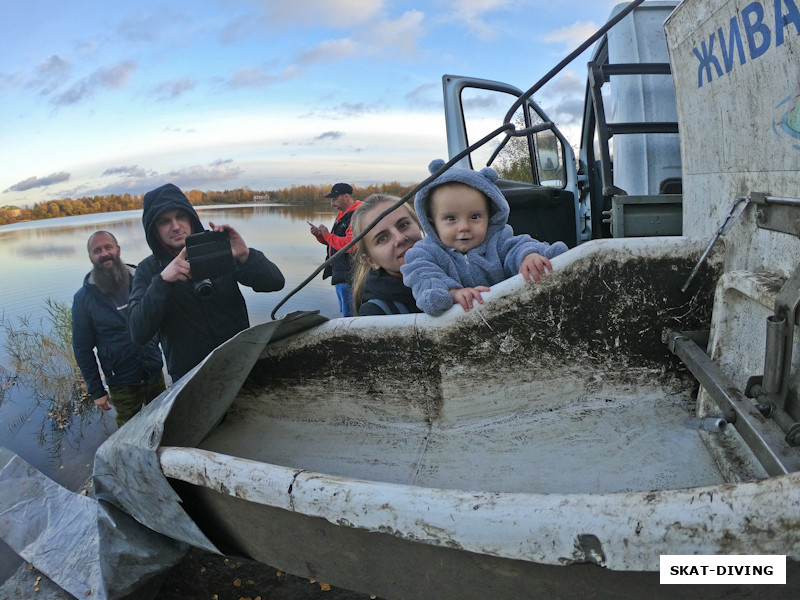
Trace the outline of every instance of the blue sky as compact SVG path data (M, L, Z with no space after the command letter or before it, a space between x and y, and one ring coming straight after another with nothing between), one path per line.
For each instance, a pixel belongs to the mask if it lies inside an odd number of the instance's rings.
M378 0L203 0L162 2L147 0L131 3L88 1L0 0L0 204L28 205L53 199L115 193L142 193L170 181L185 189L276 188L347 181L357 186L390 181L416 182L425 177L430 159L447 157L440 80L444 73L501 80L525 90L605 22L615 2L600 0L432 0L425 2ZM535 97L555 122L569 132L578 124L585 79L585 55ZM498 126L508 107L495 108Z

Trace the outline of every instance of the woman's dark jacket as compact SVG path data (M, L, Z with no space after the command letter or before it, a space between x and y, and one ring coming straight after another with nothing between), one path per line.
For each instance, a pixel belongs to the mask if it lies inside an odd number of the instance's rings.
M108 385L133 385L149 383L162 368L162 356L156 339L151 337L143 346L136 345L131 339L127 323L129 308L128 297L135 267L128 265L131 275L128 290L118 299L111 295L103 293L94 283L91 273L86 276L82 288L74 295L72 307L72 324L73 352L87 386L87 390L94 400L107 394L97 364L98 359ZM97 347L97 358L93 349Z
M390 275L382 268L377 271L370 270L366 278L362 295L362 303L358 311L358 316L417 313L422 312L416 305L411 289L405 286L401 278Z
M212 279L213 292L206 297L195 294L193 281L165 282L159 274L174 259L161 243L155 227L156 220L161 213L171 209L180 209L188 213L192 222L193 234L203 230L199 217L186 196L174 185L168 184L145 194L142 220L147 241L153 253L139 264L133 284L129 322L131 336L136 343L144 343L158 332L170 375L174 382L199 363L215 348L249 326L247 308L238 284L243 284L259 292L278 291L284 286L284 278L279 269L260 252L251 248L246 263L235 262L235 269Z

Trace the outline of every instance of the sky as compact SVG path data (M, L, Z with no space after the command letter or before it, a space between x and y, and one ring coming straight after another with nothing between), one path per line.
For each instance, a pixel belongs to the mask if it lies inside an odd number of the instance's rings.
M185 190L272 189L309 184L325 186L342 180L358 186L395 181L410 185L424 179L431 159L447 157L441 78L446 73L502 81L526 90L606 22L616 2L601 0L430 0L426 2L379 0L142 0L137 2L0 0L0 205L22 206L57 199L110 194L143 193L170 181ZM535 95L535 99L575 145L585 87L587 52ZM487 107L500 126L508 106Z

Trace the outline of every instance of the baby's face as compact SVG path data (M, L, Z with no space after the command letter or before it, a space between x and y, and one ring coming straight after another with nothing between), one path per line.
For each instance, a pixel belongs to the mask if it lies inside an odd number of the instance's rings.
M446 184L436 188L431 195L430 212L430 220L442 242L447 246L460 252L465 253L483 243L488 229L489 219L488 200L482 192L464 184Z

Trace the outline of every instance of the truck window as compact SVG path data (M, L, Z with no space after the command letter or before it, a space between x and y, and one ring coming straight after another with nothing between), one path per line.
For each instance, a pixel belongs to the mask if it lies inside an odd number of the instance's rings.
M552 131L548 130L524 137L512 137L492 160L492 157L506 137L503 133L470 154L470 163L473 169L484 168L491 159L491 167L495 169L501 178L512 181L562 188L566 185L564 165L564 156L561 142ZM499 126L498 116L518 99L514 95L501 91L467 87L462 91L461 102L467 141L470 145L481 139ZM544 121L526 105L517 110L513 118L516 128L521 129Z

